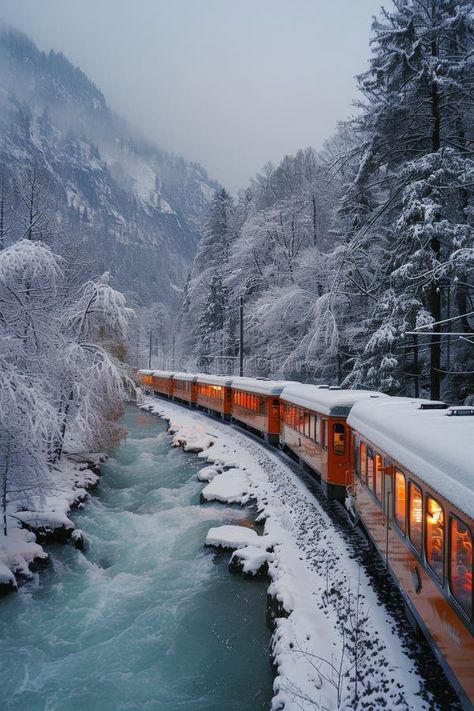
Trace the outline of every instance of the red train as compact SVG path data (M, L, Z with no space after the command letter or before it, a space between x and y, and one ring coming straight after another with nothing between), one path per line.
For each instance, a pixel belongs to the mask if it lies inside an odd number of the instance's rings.
M409 618L418 626L428 640L465 708L472 709L474 704L473 538L474 526L474 407L449 407L443 403L390 397L376 392L255 379L142 370L134 372L137 382L150 391L234 422L284 449L319 478L328 498L345 499L353 522L363 526L402 593Z

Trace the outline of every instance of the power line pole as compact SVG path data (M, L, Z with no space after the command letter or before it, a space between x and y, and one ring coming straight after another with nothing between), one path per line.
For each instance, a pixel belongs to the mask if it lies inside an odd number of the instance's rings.
M148 368L150 371L151 367L152 349L152 330L150 329L148 333L149 333L149 339L148 358Z
M239 351L239 373L240 377L243 377L243 360L244 338L244 327L243 318L244 314L243 305L243 298L241 295L239 303L239 312L240 328Z
M172 343L172 357L171 370L174 371L175 369L175 335L173 332Z

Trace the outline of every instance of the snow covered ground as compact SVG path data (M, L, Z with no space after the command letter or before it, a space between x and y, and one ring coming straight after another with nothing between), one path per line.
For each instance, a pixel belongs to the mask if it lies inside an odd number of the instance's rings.
M231 555L240 557L246 574L253 574L264 562L268 564L270 580L269 593L274 620L272 655L276 671L272 710L347 709L436 709L438 705L422 691L423 686L390 614L378 598L364 569L348 555L347 546L337 528L313 495L281 456L236 429L202 414L153 397L143 397L140 406L168 420L174 444L196 452L207 462L199 478L204 480L203 499L244 503L254 499L265 529L262 537L244 529L239 536L233 525L209 530L206 544L238 549Z
M74 459L65 457L61 461L59 467L52 473L49 485L43 487L36 497L29 496L28 507L21 498L15 499L12 492L7 508L7 536L4 535L3 519L0 534L0 592L6 592L18 588L18 577L28 578L32 574L31 570L36 564L48 561L48 555L37 541L51 539L66 541L70 539L74 530L74 525L68 515L71 508L81 505L87 495L87 490L97 484L98 477L89 466L97 466L106 456L102 454L93 454L86 456L78 456ZM82 461L86 457L88 461Z

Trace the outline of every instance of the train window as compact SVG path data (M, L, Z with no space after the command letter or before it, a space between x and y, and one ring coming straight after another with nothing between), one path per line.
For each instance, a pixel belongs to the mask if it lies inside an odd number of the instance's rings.
M316 415L312 414L310 416L310 433L309 435L311 440L314 441L315 437L315 416Z
M360 465L359 467L361 480L366 484L367 474L366 470L367 458L367 450L365 442L360 442L360 448L359 459Z
M367 447L366 451L367 453L367 485L370 491L374 492L374 453L372 448Z
M409 487L409 537L412 544L417 551L421 554L422 538L422 494L420 488L412 482L410 482Z
M318 444L322 443L321 442L321 419L319 416L315 415L315 442Z
M382 457L379 453L375 453L375 486L374 491L375 495L379 502L382 502Z
M472 568L473 564L472 543L472 535L468 527L464 524L456 517L452 516L450 522L450 587L452 595L463 610L470 618L472 614Z
M396 468L395 472L394 489L394 496L395 500L394 511L395 521L399 529L405 534L406 530L406 480L404 474Z
M306 437L309 437L310 433L310 413L306 411L304 414L304 422L305 420L304 429L304 433Z
M334 454L340 456L344 455L345 451L345 434L344 425L341 423L335 423L333 426L333 448Z
M426 510L425 549L427 563L438 579L442 582L443 578L444 564L444 513L440 504L433 497L427 497Z
M326 438L327 422L326 420L321 418L321 445L325 450L326 446Z

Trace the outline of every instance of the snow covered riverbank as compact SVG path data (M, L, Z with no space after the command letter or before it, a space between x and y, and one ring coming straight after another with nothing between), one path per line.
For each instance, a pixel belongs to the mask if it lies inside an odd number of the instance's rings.
M348 554L343 540L330 519L306 487L280 456L237 430L194 411L155 398L145 397L140 406L168 420L174 444L196 453L208 463L200 477L207 482L202 493L202 499L244 503L254 499L264 525L263 537L243 535L241 540L230 531L210 530L208 543L243 550L248 547L249 573L258 553L263 554L271 580L269 588L269 610L274 619L272 655L276 671L272 709L337 709L341 708L392 709L436 709L435 702L422 697L422 683L387 611L377 597L364 570Z
M52 474L48 483L41 486L41 490L33 497L29 491L28 504L21 494L10 493L6 518L7 535L5 535L3 521L0 536L0 594L17 589L19 580L30 577L34 568L48 561L48 555L40 543L52 540L66 542L72 539L75 545L81 546L81 535L68 515L71 509L82 505L87 495L87 490L96 486L98 479L97 469L102 461L106 458L104 454L81 454L63 458Z

